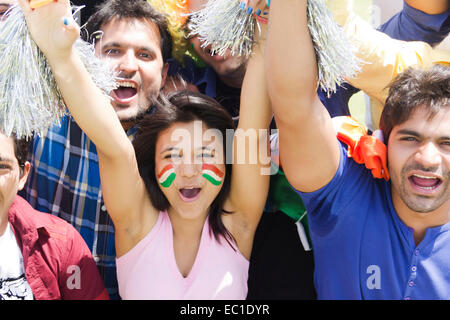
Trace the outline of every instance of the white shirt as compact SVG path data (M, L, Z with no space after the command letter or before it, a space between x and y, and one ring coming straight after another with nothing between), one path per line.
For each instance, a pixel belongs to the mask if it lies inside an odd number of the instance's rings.
M23 258L14 234L9 223L8 224L5 233L0 236L0 300L33 300L33 293L26 279L24 269Z

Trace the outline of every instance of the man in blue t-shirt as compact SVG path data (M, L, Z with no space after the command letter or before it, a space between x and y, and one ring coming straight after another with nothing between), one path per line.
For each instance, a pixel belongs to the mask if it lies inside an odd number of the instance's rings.
M450 299L450 84L450 68L437 65L427 70L408 69L392 84L380 124L387 144L387 159L391 181L375 179L370 171L347 156L347 149L336 140L336 134L329 115L316 94L317 80L316 58L307 26L306 0L292 0L272 2L267 44L268 89L279 131L280 159L290 184L302 196L308 211L315 263L315 285L320 299ZM285 42L295 37L301 41Z

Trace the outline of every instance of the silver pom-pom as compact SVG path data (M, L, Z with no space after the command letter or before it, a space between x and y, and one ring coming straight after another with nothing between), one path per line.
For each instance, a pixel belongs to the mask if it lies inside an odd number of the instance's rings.
M0 130L7 135L16 134L19 138L32 136L35 133L42 136L51 125L59 123L59 119L66 113L65 104L52 73L48 61L30 36L24 15L19 6L14 6L5 14L6 20L0 22ZM78 39L75 43L75 47L78 51L81 59L98 87L108 94L117 87L115 76L110 67L95 56L93 45Z
M355 56L353 52L351 43L340 26L335 21L323 0L309 0L307 6L308 26L315 49L318 65L318 79L320 87L329 94L336 91L339 86L344 82L344 77L353 78L360 70L359 66L360 62Z
M191 14L189 26L190 31L189 36L198 35L203 47L211 45L211 52L215 54L224 55L227 49L230 49L232 54L249 56L251 52L254 42L255 25L256 19L240 8L240 0L209 0L203 9ZM308 24L318 60L319 86L328 93L334 92L343 82L344 77L353 78L360 69L359 63L354 54L350 43L342 29L334 20L323 0L309 0L307 6Z
M249 56L251 52L254 43L255 21L254 17L248 14L240 8L240 2L237 0L209 0L203 9L190 14L189 31L188 36L198 35L202 43L202 48L212 45L211 50L211 54L224 55L229 48L232 55Z

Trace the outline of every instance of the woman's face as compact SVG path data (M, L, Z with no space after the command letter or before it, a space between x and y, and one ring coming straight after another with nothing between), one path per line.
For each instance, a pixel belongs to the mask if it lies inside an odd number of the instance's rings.
M176 123L160 133L156 144L155 161L155 173L159 186L171 205L170 212L175 212L185 219L194 219L206 216L212 203L220 191L225 177L225 167L223 149L223 138L220 131L208 128L200 121L194 121L187 123Z

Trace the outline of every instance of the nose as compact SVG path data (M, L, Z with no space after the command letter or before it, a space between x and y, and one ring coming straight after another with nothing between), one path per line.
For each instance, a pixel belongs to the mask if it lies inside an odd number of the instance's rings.
M415 156L416 160L417 161L427 168L436 167L440 165L442 160L441 155L438 148L437 148L433 142L428 142L422 146L418 151Z
M130 50L125 52L120 58L117 65L117 68L119 72L123 72L128 74L136 72L138 69L138 63L133 51Z
M180 175L184 177L189 178L196 176L200 171L200 165L190 161L188 162L184 162L179 165L178 170Z

